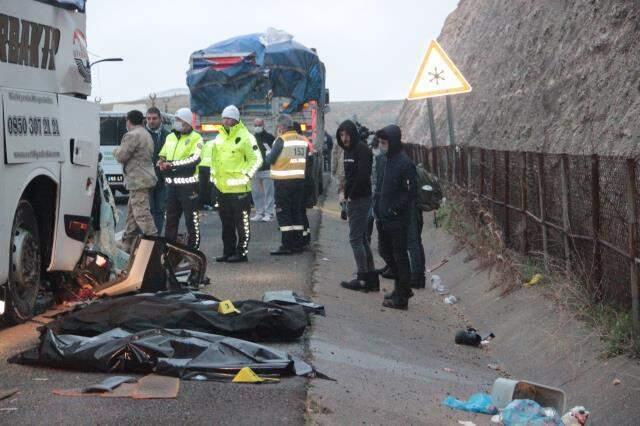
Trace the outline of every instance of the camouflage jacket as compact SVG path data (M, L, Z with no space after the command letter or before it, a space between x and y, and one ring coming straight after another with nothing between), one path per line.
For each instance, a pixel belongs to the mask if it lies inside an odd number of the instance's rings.
M123 169L125 181L125 185L128 190L133 190L148 189L153 187L157 184L157 179L152 161L154 146L152 138L144 127L138 126L128 132L124 135L120 145L114 152L114 156L118 162L123 165Z

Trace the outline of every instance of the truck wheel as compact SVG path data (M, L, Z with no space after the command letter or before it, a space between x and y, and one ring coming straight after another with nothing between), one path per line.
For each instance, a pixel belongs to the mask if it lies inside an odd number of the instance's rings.
M24 322L33 316L34 309L40 286L41 270L42 265L40 241L37 220L33 208L27 200L20 200L13 221L9 261L10 267L6 296L7 296L4 320L10 324L18 324Z

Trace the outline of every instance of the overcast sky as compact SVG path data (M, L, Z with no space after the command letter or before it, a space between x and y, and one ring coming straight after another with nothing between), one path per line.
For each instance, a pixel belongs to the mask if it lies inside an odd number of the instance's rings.
M320 0L316 1L272 0L237 0L233 1L203 0L89 0L87 6L87 28L88 44L93 60L115 56L123 57L125 62L98 64L94 70L92 98L101 97L103 102L136 99L155 92L176 88L186 88L186 73L189 55L193 52L230 37L263 31L270 27L284 30L292 34L299 43L316 48L327 69L327 85L331 90L332 101L404 99L430 39L437 37L447 16L455 9L458 0Z

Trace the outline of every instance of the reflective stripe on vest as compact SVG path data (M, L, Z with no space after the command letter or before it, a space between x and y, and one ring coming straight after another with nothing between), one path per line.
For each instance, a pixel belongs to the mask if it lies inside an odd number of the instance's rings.
M283 149L275 163L271 167L271 178L282 180L289 179L304 179L305 175L306 160L308 149L308 141L299 136L296 132L287 132L280 136L283 141Z

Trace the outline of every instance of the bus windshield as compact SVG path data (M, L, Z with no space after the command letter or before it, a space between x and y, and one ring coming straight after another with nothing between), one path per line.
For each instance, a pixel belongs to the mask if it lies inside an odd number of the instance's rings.
M118 146L123 137L126 132L126 121L124 116L118 117L100 117L100 146Z

